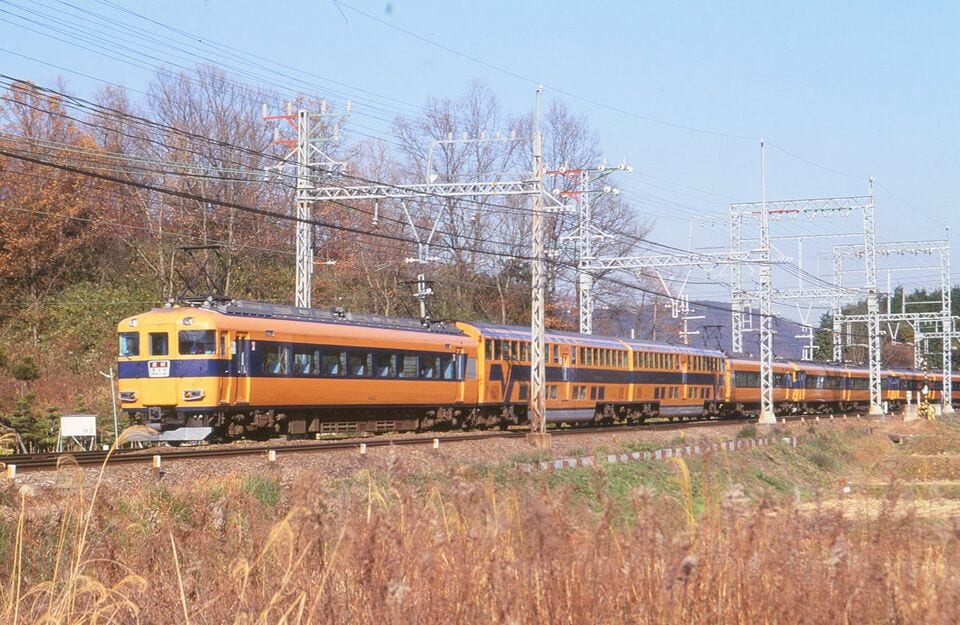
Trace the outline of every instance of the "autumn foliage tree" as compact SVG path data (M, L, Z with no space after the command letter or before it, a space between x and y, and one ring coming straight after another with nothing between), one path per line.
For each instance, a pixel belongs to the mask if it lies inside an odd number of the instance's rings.
M98 161L97 147L90 135L82 131L64 110L61 97L41 91L29 83L14 83L0 106L0 122L3 131L0 147L6 156L0 165L0 208L3 212L3 226L0 230L0 285L6 301L23 301L26 307L33 310L32 327L36 343L41 315L39 308L45 298L85 272L90 267L90 253L101 233L98 216L101 185L97 178L40 164L49 159L80 160L94 166Z

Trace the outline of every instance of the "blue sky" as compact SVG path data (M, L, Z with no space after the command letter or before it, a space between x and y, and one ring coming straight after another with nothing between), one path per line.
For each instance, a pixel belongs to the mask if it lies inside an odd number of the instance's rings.
M537 82L546 85L545 97L561 99L595 128L610 163L625 158L637 171L618 180L626 198L656 223L651 239L685 246L692 218L697 246L723 245L726 229L700 223L700 216L721 216L731 201L759 201L759 136L766 138L767 199L865 194L869 175L877 177L878 240L940 239L946 226L958 226L956 180L960 164L960 2L507 2L366 1L256 2L215 0L117 1L118 5L192 35L194 45L225 44L269 60L300 70L310 83L330 91L332 100L355 99L353 122L369 133L385 133L391 116L411 113L429 97L458 96L473 79L487 82L509 110L531 109ZM0 66L3 72L51 86L59 75L79 94L89 96L102 84L81 74L144 91L157 60L142 56L118 61L103 56L117 51L103 44L90 51L51 38L25 9L60 15L66 31L92 12L162 34L181 45L190 40L98 0L0 0ZM292 94L303 89L284 77L275 79Z

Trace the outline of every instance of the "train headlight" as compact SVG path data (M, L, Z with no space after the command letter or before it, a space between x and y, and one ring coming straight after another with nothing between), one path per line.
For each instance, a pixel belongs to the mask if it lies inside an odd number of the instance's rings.
M192 390L184 390L182 393L183 399L186 401L195 401L204 398L204 390L190 389Z
M137 396L136 392L132 391L122 391L118 393L119 400L122 402L132 402L136 401Z

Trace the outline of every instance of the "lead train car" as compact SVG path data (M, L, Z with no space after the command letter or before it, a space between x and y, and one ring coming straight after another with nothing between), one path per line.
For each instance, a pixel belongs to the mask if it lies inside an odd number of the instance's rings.
M124 320L119 323L118 395L123 410L139 422L162 432L160 439L197 441L213 433L221 437L420 429L461 420L465 406L476 404L476 343L458 329L436 325L426 328L414 321L303 309L250 302L233 302L201 306L166 306Z

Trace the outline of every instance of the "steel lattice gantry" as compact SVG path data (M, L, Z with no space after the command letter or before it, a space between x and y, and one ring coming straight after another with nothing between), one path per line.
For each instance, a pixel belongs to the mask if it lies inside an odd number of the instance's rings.
M843 216L858 212L862 214L862 229L866 285L860 290L866 293L868 314L869 336L871 414L878 414L882 411L880 387L880 335L876 280L875 243L876 220L873 195L856 196L770 201L731 204L730 209L731 237L731 251L742 250L744 221L748 218L755 218L760 227L760 251L767 251L761 268L761 290L759 297L761 304L761 394L763 406L772 406L773 391L772 358L772 328L763 324L771 322L771 303L779 295L794 298L829 295L835 303L850 290L835 282L834 289L785 291L773 289L770 276L769 233L770 222L786 218L805 218L810 220L839 214ZM736 268L732 273L732 348L742 350L743 304L752 295L743 289L741 269Z
M902 321L910 323L917 335L940 340L942 353L941 374L943 384L942 401L942 413L952 414L952 342L954 336L950 279L950 242L948 238L943 240L881 243L873 245L873 271L876 276L876 256L939 255L940 291L940 311L921 313L877 313L877 340L879 344L879 320L890 322ZM868 248L864 246L834 246L834 281L839 282L843 269L843 259L847 257L866 257ZM838 331L844 322L848 323L865 322L873 327L869 307L867 315L843 315L840 309L835 310L834 323L835 335L834 352L843 352L842 334ZM915 337L916 364L920 366L919 343Z

